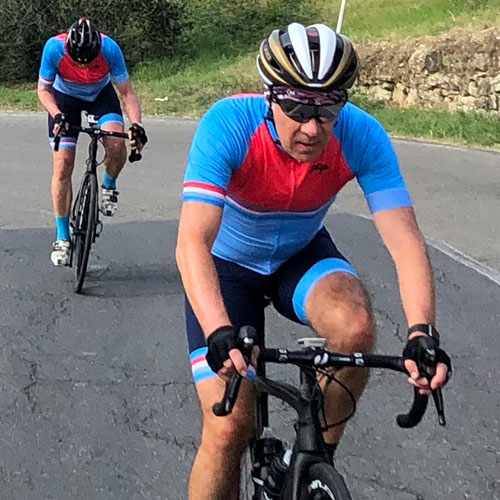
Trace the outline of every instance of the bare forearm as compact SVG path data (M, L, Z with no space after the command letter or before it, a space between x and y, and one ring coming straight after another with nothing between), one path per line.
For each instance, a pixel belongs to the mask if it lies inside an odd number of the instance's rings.
M178 246L176 253L177 262L188 299L203 330L206 336L219 327L225 325L231 324L223 302L218 279L214 263L208 246L202 249L198 246L191 244L181 245Z
M38 96L41 103L46 110L51 116L55 116L57 114L61 112L59 108L51 91L51 87L39 84L37 91Z
M122 99L125 113L131 123L141 123L141 117L140 104L137 96L134 91L130 91L126 94L122 95Z
M406 248L402 249L401 256L395 256L394 260L397 272L402 303L406 316L409 325L420 323L435 323L435 294L434 283L431 265L429 260L424 242L413 244L408 244Z

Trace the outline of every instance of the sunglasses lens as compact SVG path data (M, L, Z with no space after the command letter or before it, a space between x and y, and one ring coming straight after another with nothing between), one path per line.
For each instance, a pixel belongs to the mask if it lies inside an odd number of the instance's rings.
M278 102L284 113L290 118L298 122L303 123L313 118L317 118L322 122L330 122L335 120L343 106L344 102L320 106L316 105L304 104L288 99L279 100Z
M315 115L316 113L313 106L308 105L299 103L295 101L289 100L280 100L279 104L284 113L290 118L294 120L302 123L307 121Z
M321 106L318 109L318 115L320 119L322 118L326 121L334 121L339 114L345 103L338 103L334 104Z

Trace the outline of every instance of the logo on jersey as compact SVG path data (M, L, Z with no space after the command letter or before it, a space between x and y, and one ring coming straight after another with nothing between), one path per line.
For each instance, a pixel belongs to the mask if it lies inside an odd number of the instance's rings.
M326 164L322 163L318 163L311 166L311 171L318 171L321 175L321 173L329 168L330 167Z

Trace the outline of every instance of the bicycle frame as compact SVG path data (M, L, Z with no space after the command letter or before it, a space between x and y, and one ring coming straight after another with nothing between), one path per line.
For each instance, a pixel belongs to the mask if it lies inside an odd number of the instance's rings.
M324 461L324 442L322 436L317 409L319 405L319 392L315 397L314 392L317 381L315 369L307 368L300 368L300 384L298 388L284 382L275 381L262 376L257 376L255 385L259 396L266 395L265 420L268 420L267 407L267 394L283 401L295 409L298 416L296 428L296 438L293 452L293 456L284 486L285 490L291 487L292 493L291 500L299 500L300 490L300 479L307 468L314 463ZM257 405L257 417L264 409ZM262 429L257 424L257 428L260 433Z
M99 141L103 131L93 125L97 124L89 119L89 124L92 125L88 128L78 127L78 131L85 132L90 136L90 142L88 148L88 156L86 160L86 168L82 180L82 187L87 175L94 175L97 179L97 165L98 167L97 154ZM92 243L95 243L95 239L100 233L102 229L102 223L99 217L99 211L97 208L95 215L96 221L95 231L92 237ZM77 205L80 194L81 188L80 188L75 199L75 202L72 209L72 220L75 217L74 210ZM72 266L73 258L73 250L72 252L70 266ZM74 221L72 221L73 228L75 226Z
M86 162L87 168L86 173L96 174L97 170L97 154L99 138L100 138L99 129L90 127L97 132L90 135L90 141L88 151L89 151L89 155Z

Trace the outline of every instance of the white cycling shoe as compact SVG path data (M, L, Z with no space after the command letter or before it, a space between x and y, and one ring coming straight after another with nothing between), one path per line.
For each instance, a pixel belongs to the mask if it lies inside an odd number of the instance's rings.
M108 189L102 188L101 193L101 198L100 209L103 215L110 217L114 215L117 209L118 203L118 196L119 192L113 189Z
M54 266L61 267L68 266L70 262L71 249L71 245L70 241L64 240L56 240L53 244L53 249L51 253L51 260Z

